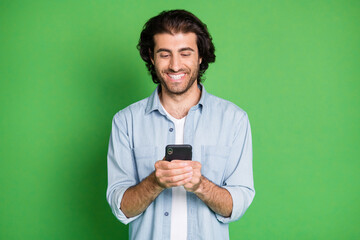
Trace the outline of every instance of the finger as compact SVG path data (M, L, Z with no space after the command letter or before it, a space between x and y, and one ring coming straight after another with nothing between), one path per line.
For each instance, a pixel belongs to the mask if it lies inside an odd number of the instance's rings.
M190 161L182 160L171 160L173 161L169 162L169 166L168 164L169 169L181 168L189 166L191 166L191 165Z
M156 162L154 166L155 166L155 169L161 169L165 170L170 169L172 168L171 163L171 162L164 160L166 161L162 160L160 160Z
M183 174L166 177L163 177L163 180L168 183L175 183L183 180L187 178L192 177L193 173L192 172L188 172Z
M191 181L192 177L187 177L189 178L186 178L182 180L172 183L169 184L171 188L172 187L183 186L187 184Z
M155 167L157 167L166 170L170 170L174 169L183 168L189 166L189 164L184 161L177 161L175 160L170 162L166 161L157 162Z
M198 171L194 170L193 173L192 178L190 182L188 184L194 185L198 184L201 180L202 175L200 171Z
M197 178L193 176L191 180L188 183L184 184L184 188L188 191L192 192L196 190L199 187L200 183L200 179Z
M161 176L167 177L171 177L175 176L189 173L193 173L193 168L189 166L187 167L180 168L168 170L161 170Z
M185 165L191 165L191 160L173 160L170 162L175 163L183 163Z
M195 161L191 161L191 166L195 169L201 169L201 165L202 166L200 162Z
M180 186L185 184L191 181L192 177L191 174L183 174L182 176L170 177L171 178L162 177L158 179L159 183L166 188Z

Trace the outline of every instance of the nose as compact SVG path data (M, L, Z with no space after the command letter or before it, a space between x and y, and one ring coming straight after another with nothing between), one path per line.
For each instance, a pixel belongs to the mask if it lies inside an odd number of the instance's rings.
M172 71L176 72L180 70L181 68L181 60L179 56L174 55L173 57L172 55L170 62L169 67Z

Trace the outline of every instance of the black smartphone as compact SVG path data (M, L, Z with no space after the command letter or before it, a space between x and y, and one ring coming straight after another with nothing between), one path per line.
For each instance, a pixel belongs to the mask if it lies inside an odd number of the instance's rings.
M192 160L192 146L188 144L175 144L173 145L167 145L165 151L165 160L169 161L176 160Z

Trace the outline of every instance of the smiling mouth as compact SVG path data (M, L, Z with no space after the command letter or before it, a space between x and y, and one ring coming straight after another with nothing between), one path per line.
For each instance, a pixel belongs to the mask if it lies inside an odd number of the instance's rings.
M179 80L186 75L183 73L181 74L167 74L171 79L175 80Z

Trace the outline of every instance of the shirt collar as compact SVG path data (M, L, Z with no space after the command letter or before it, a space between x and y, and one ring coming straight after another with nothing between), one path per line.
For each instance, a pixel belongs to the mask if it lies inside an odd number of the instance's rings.
M158 93L161 88L160 83L153 92L149 98L147 104L145 111L146 115L147 114L155 110L157 110L161 113L165 114L162 109ZM199 101L198 104L193 107L194 108L196 109L200 107L203 108L205 105L206 107L206 99L208 98L208 94L205 89L205 88L202 84L198 84L198 86L201 90L201 96Z

